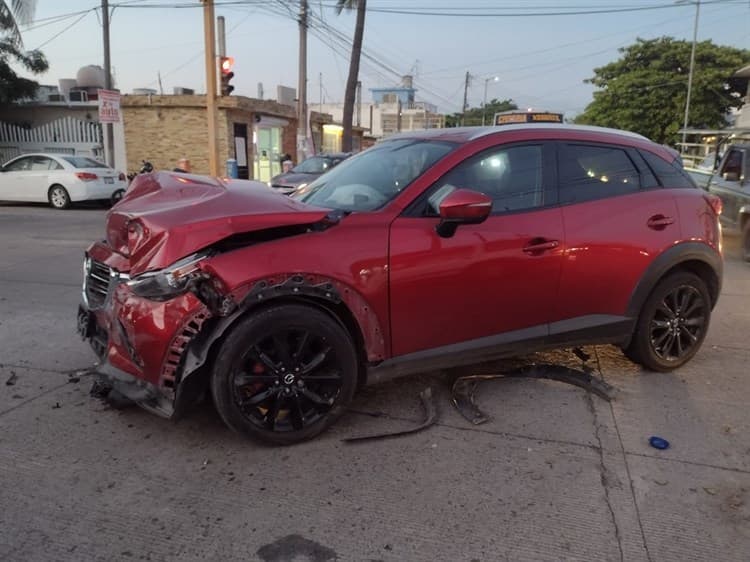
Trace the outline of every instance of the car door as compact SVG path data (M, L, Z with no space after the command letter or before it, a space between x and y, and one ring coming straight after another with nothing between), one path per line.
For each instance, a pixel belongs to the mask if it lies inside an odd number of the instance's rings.
M60 165L49 157L38 155L31 156L31 164L29 169L25 176L25 183L24 187L28 201L45 202L48 200L48 191L50 186L56 182L50 179L51 174Z
M648 266L656 256L680 239L677 205L669 189L662 188L638 151L628 147L588 142L559 142L558 147L558 175L559 195L565 231L566 249L562 262L560 297L556 304L559 323L551 325L551 335L587 329L598 329L623 322L630 296Z
M29 201L26 186L27 175L30 169L32 161L32 156L24 156L16 159L10 162L3 167L3 171L0 177L0 200L11 201Z
M737 148L730 148L719 166L718 171L709 182L708 190L721 198L723 208L720 219L725 226L734 229L740 227L738 222L740 208L750 202L750 186L744 173L748 166L746 150Z
M461 162L432 186L391 225L389 266L392 354L396 356L427 350L458 344L469 349L489 348L519 340L546 336L557 293L563 242L562 220L549 174L551 146L543 143L495 146ZM472 189L487 194L493 201L493 212L482 224L459 226L452 236L445 238L436 234L438 201L456 188Z

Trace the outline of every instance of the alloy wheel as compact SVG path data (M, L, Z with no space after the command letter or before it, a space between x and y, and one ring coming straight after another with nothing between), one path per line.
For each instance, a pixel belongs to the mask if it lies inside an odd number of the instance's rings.
M678 361L692 351L695 346L701 341L707 318L707 305L700 292L695 287L688 285L681 285L668 292L657 306L649 325L650 340L653 351L660 358L666 361Z
M327 344L324 337L304 329L285 328L262 337L249 345L232 377L233 398L245 418L259 428L276 432L298 431L316 423L332 409L341 390L343 382L343 368L331 346Z

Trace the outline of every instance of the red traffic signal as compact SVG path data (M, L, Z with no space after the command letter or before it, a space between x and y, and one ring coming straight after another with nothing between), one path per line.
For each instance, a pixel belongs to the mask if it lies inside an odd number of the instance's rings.
M234 76L234 72L232 70L234 63L234 57L219 57L219 65L221 84L221 96L229 96L234 89L234 86L229 83Z

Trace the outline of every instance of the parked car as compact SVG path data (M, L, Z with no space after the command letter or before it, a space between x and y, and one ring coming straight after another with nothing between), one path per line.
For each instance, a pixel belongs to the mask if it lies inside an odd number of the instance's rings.
M56 154L26 154L12 159L0 168L0 201L48 202L54 208L65 209L75 202L96 200L107 201L113 203L120 199L128 185L126 176L91 158Z
M741 247L742 255L745 261L750 261L750 144L736 144L728 147L715 173L710 178L707 185L707 191L721 198L723 205L721 220L722 225L729 233L741 235Z
M294 192L296 189L305 187L321 175L334 167L344 160L351 156L351 153L332 153L330 154L322 154L311 157L302 162L288 172L277 175L272 178L270 182L270 186L279 192L287 194Z
M78 313L79 329L99 355L102 382L155 413L178 418L194 400L209 391L224 422L235 431L267 441L286 444L314 437L342 414L360 386L407 374L474 365L540 349L588 344L614 344L648 370L669 371L687 363L701 347L722 283L720 200L695 186L671 151L633 133L574 125L524 124L495 128L460 128L412 132L391 138L347 160L315 181L303 196L285 197L258 183L158 173L138 176L121 202L108 213L105 240L91 245L85 255L83 301Z

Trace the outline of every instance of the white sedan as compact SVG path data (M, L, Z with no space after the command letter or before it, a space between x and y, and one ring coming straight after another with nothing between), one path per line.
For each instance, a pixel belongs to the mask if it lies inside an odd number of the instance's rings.
M11 160L0 168L0 201L47 202L54 208L65 209L73 202L99 200L115 203L124 194L128 184L126 176L91 158L56 154L25 154Z

